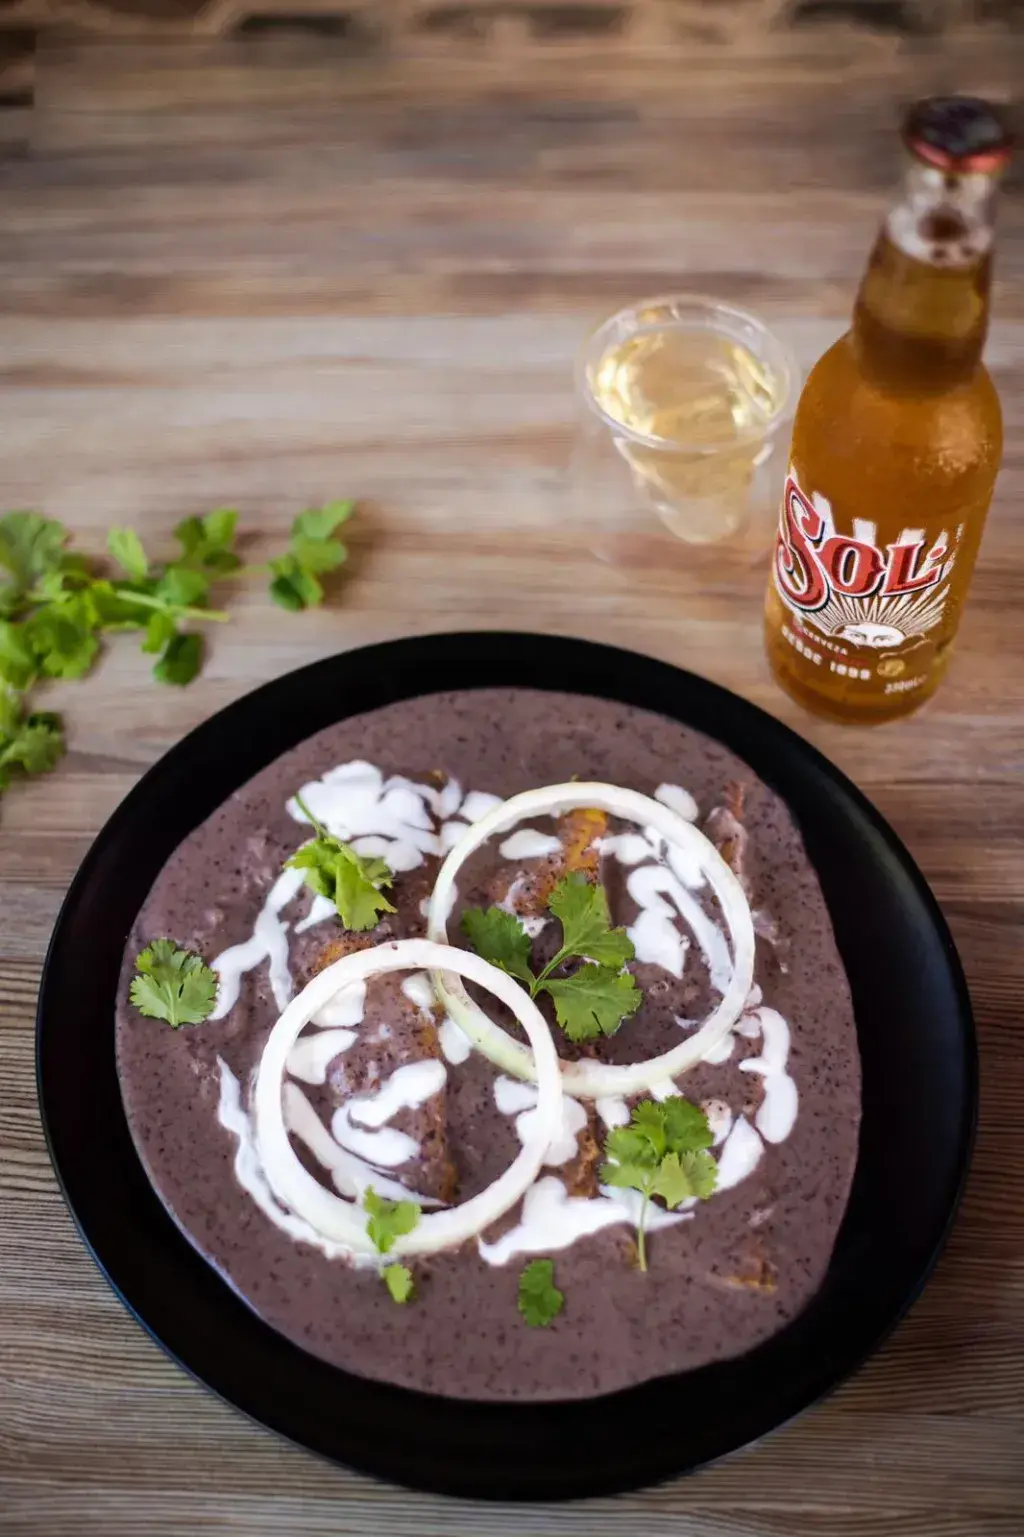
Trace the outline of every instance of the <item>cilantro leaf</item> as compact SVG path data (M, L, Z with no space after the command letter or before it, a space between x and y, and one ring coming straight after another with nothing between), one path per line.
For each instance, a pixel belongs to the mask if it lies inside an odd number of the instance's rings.
M671 1210L690 1199L709 1199L717 1185L717 1164L707 1149L713 1141L704 1111L681 1096L672 1096L663 1101L643 1100L633 1107L630 1125L610 1130L605 1143L606 1162L601 1166L600 1179L606 1185L637 1190L643 1197L638 1226L638 1254L640 1270L647 1270L645 1223L650 1198L659 1196Z
M0 614L9 616L17 612L25 597L41 579L59 572L67 559L64 548L68 536L63 524L30 511L13 511L0 518L0 568L9 575L0 585Z
M146 630L141 649L145 654L160 654L165 650L177 632L175 619L169 612L163 610L152 613L146 626Z
M635 955L634 946L623 928L611 928L607 898L603 887L588 881L581 873L571 873L562 878L553 890L548 904L551 912L561 923L563 931L563 950L619 970Z
M684 1201L693 1198L708 1199L715 1189L717 1180L717 1164L707 1151L682 1153L670 1152L662 1159L650 1193L661 1197L669 1209L674 1209Z
M96 624L102 630L118 631L137 630L145 623L145 613L125 595L131 591L127 584L115 584L104 578L90 582L85 596Z
M216 1004L217 976L198 955L179 949L171 939L157 939L136 957L137 974L131 983L130 996L132 1004L145 1016L163 1020L176 1029L184 1024L198 1024L208 1018Z
M318 508L309 508L300 513L294 521L292 531L293 535L315 541L320 541L330 538L338 528L352 516L355 508L355 502L350 499L329 502Z
M503 909L493 906L487 909L469 908L462 915L461 926L475 951L488 961L532 987L534 979L530 966L531 938L517 917Z
M204 645L202 636L196 633L174 634L169 639L161 656L152 669L155 681L181 686L189 684L200 671Z
M645 1131L634 1125L613 1128L609 1133L605 1145L606 1156L616 1160L619 1166L629 1169L651 1170L657 1167L660 1155Z
M35 654L21 626L0 618L0 680L13 689L22 690L30 686L37 676L37 667Z
M37 609L23 624L22 633L37 658L39 671L48 676L71 679L80 677L93 666L99 647L96 612L86 594L76 594Z
M297 850L284 867L303 870L306 884L316 893L333 901L345 927L350 930L363 931L374 928L382 912L395 912L395 908L382 893L381 887L392 885L392 873L383 858L360 855L349 845L334 837L313 816L300 797L296 797L298 804L313 826L316 836Z
M287 555L269 562L273 577L270 586L271 597L282 608L294 612L318 605L323 602L324 592L322 584L311 574L303 569L293 555Z
M393 1201L379 1196L370 1185L364 1192L363 1206L369 1217L367 1232L370 1240L381 1254L388 1254L398 1238L411 1232L419 1222L420 1208L414 1201Z
M200 571L196 571L184 565L170 565L165 570L153 590L153 596L169 605L173 609L184 609L205 603L209 594L210 577Z
M226 575L238 569L242 562L233 549L238 516L234 508L217 509L202 517L194 516L181 521L174 530L175 536L181 545L184 560L209 572Z
M554 1265L551 1259L537 1259L526 1265L519 1277L517 1301L518 1308L526 1323L532 1327L545 1327L562 1311L564 1304L564 1294L554 1284Z
M644 1139L654 1152L656 1158L660 1158L669 1150L668 1125L669 1113L666 1107L667 1101L644 1100L639 1102L634 1108L631 1119L632 1126ZM698 1108L694 1106L697 1115L704 1119Z
M642 994L632 974L607 966L585 964L567 978L548 978L539 987L548 992L554 1002L557 1021L569 1039L576 1042L614 1034L625 1019L635 1013L642 1003Z
M605 891L576 873L561 879L553 890L548 906L562 926L563 945L536 977L530 966L532 943L520 919L500 908L468 908L460 923L476 952L522 982L534 998L543 990L554 1000L556 1020L574 1043L614 1033L642 1004L642 995L633 976L623 969L625 961L634 957L634 948L624 930L611 928ZM572 975L561 977L552 975L560 965L575 959L583 962Z
M7 788L11 780L17 773L34 774L50 771L66 749L59 718L49 712L35 712L22 717L19 705L13 700L6 698L0 716L0 792Z
M140 582L145 581L149 572L149 562L137 532L130 528L114 528L109 531L107 538L107 546L111 555L131 579Z
M270 590L272 598L282 607L294 612L323 602L324 592L319 576L334 570L347 559L347 550L342 542L331 537L337 528L350 517L354 509L354 502L331 502L320 508L310 508L299 514L293 521L288 548L284 555L271 560L269 565L272 575Z
M672 1096L660 1103L668 1146L672 1151L680 1154L705 1149L711 1146L714 1140L706 1116L699 1106L681 1096Z
M392 1300L399 1304L403 1304L412 1299L414 1295L414 1281L411 1271L403 1265L394 1263L383 1268L381 1274Z

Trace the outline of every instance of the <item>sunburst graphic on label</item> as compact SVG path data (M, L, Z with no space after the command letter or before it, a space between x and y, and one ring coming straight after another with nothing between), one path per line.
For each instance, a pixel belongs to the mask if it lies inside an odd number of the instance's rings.
M812 614L802 614L803 619L827 636L874 649L893 649L910 638L926 634L940 622L947 595L945 587L910 595L861 599L834 592L823 608Z

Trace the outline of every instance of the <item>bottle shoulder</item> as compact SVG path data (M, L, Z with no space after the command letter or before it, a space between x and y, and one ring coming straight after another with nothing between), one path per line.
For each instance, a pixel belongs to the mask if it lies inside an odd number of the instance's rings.
M794 427L794 451L812 450L815 460L825 457L841 462L856 462L861 473L869 471L872 458L883 468L911 460L924 475L938 471L949 474L990 469L994 475L1002 451L1002 418L998 395L988 370L980 364L967 382L945 391L888 392L865 377L858 363L852 332L847 332L820 358L810 372L799 401Z

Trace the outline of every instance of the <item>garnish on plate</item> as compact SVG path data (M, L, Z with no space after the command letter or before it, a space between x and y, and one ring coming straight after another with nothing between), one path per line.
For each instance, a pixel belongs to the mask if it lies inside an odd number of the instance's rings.
M136 529L114 527L107 536L107 551L114 565L108 573L97 569L94 563L67 548L69 532L60 522L30 511L14 511L0 517L0 794L8 786L11 768L30 774L50 769L64 747L58 717L32 712L17 698L48 678L79 679L90 671L98 658L103 636L122 631L140 632L142 652L156 657L152 671L155 681L180 687L191 682L202 668L205 641L195 626L230 619L227 613L208 604L212 582L261 571L270 577L270 595L277 604L295 611L323 602L321 576L343 564L347 550L333 534L351 516L355 505L350 500L305 510L294 519L286 552L263 566L244 567L234 548L238 513L226 507L181 521L173 531L181 553L168 563L153 563ZM44 733L49 745L41 752Z
M392 872L383 858L360 855L349 845L336 838L317 820L299 795L296 802L313 827L316 836L301 846L286 862L286 867L302 870L305 882L314 892L333 902L345 927L350 930L362 931L374 928L382 913L397 911L380 889L393 883Z
M614 1033L639 1007L643 999L634 977L622 968L634 955L634 947L624 929L611 927L605 890L577 873L564 876L553 889L547 906L562 925L562 947L537 976L530 965L532 942L519 917L499 907L466 909L461 919L462 928L476 952L523 983L532 997L544 990L554 1001L557 1022L571 1041L578 1042ZM582 963L568 976L554 976L559 967L574 960Z
M378 1196L371 1185L364 1193L363 1206L368 1215L367 1234L381 1255L389 1253L398 1238L411 1232L417 1224L421 1214L419 1205L412 1201L395 1201ZM381 1276L393 1301L402 1305L414 1298L414 1279L409 1268L397 1262L382 1268Z
M526 1265L520 1275L518 1285L517 1305L526 1323L532 1327L545 1327L562 1311L564 1304L564 1294L554 1284L554 1265L551 1259L537 1259Z
M395 1201L378 1196L373 1187L369 1186L364 1193L363 1206L368 1215L367 1234L379 1253L388 1254L397 1239L411 1232L417 1224L421 1213L419 1205L412 1201Z
M145 1016L165 1021L175 1028L188 1024L200 1024L208 1018L214 1009L218 985L216 973L204 963L199 955L180 949L171 939L156 939L136 957L137 974L131 983L130 998L133 1005Z
M381 1273L382 1278L393 1301L399 1304L403 1304L414 1299L415 1287L412 1272L404 1265L397 1263L392 1263L384 1268Z
M643 1195L637 1241L639 1269L646 1272L645 1222L651 1197L659 1196L670 1210L693 1198L706 1200L715 1192L718 1165L707 1150L714 1143L706 1116L701 1108L679 1095L661 1101L643 1100L634 1106L629 1125L610 1130L605 1145L606 1162L602 1165L600 1178L605 1185L637 1190Z

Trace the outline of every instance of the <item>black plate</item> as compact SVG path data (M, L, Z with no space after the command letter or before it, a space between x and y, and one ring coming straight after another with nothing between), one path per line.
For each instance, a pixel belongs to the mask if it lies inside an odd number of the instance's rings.
M957 1205L968 1162L976 1111L976 1044L965 982L948 929L920 873L894 834L854 786L805 742L760 710L704 680L648 658L591 643L526 635L474 633L396 641L334 657L269 683L208 720L156 764L116 810L83 863L60 913L44 970L38 1017L38 1083L51 1156L79 1230L111 1285L143 1326L187 1370L254 1419L337 1461L423 1489L476 1497L554 1499L622 1491L686 1471L755 1440L816 1401L863 1361L914 1300L936 1260ZM114 1007L123 946L151 885L174 848L232 792L279 755L340 718L425 692L502 684L557 687L653 709L711 734L737 753L790 805L820 878L853 992L863 1068L863 1125L853 1191L825 1283L808 1308L781 1333L742 1357L589 1401L524 1406L447 1400L365 1380L318 1361L263 1324L200 1257L170 1219L143 1172L126 1124L114 1063Z

